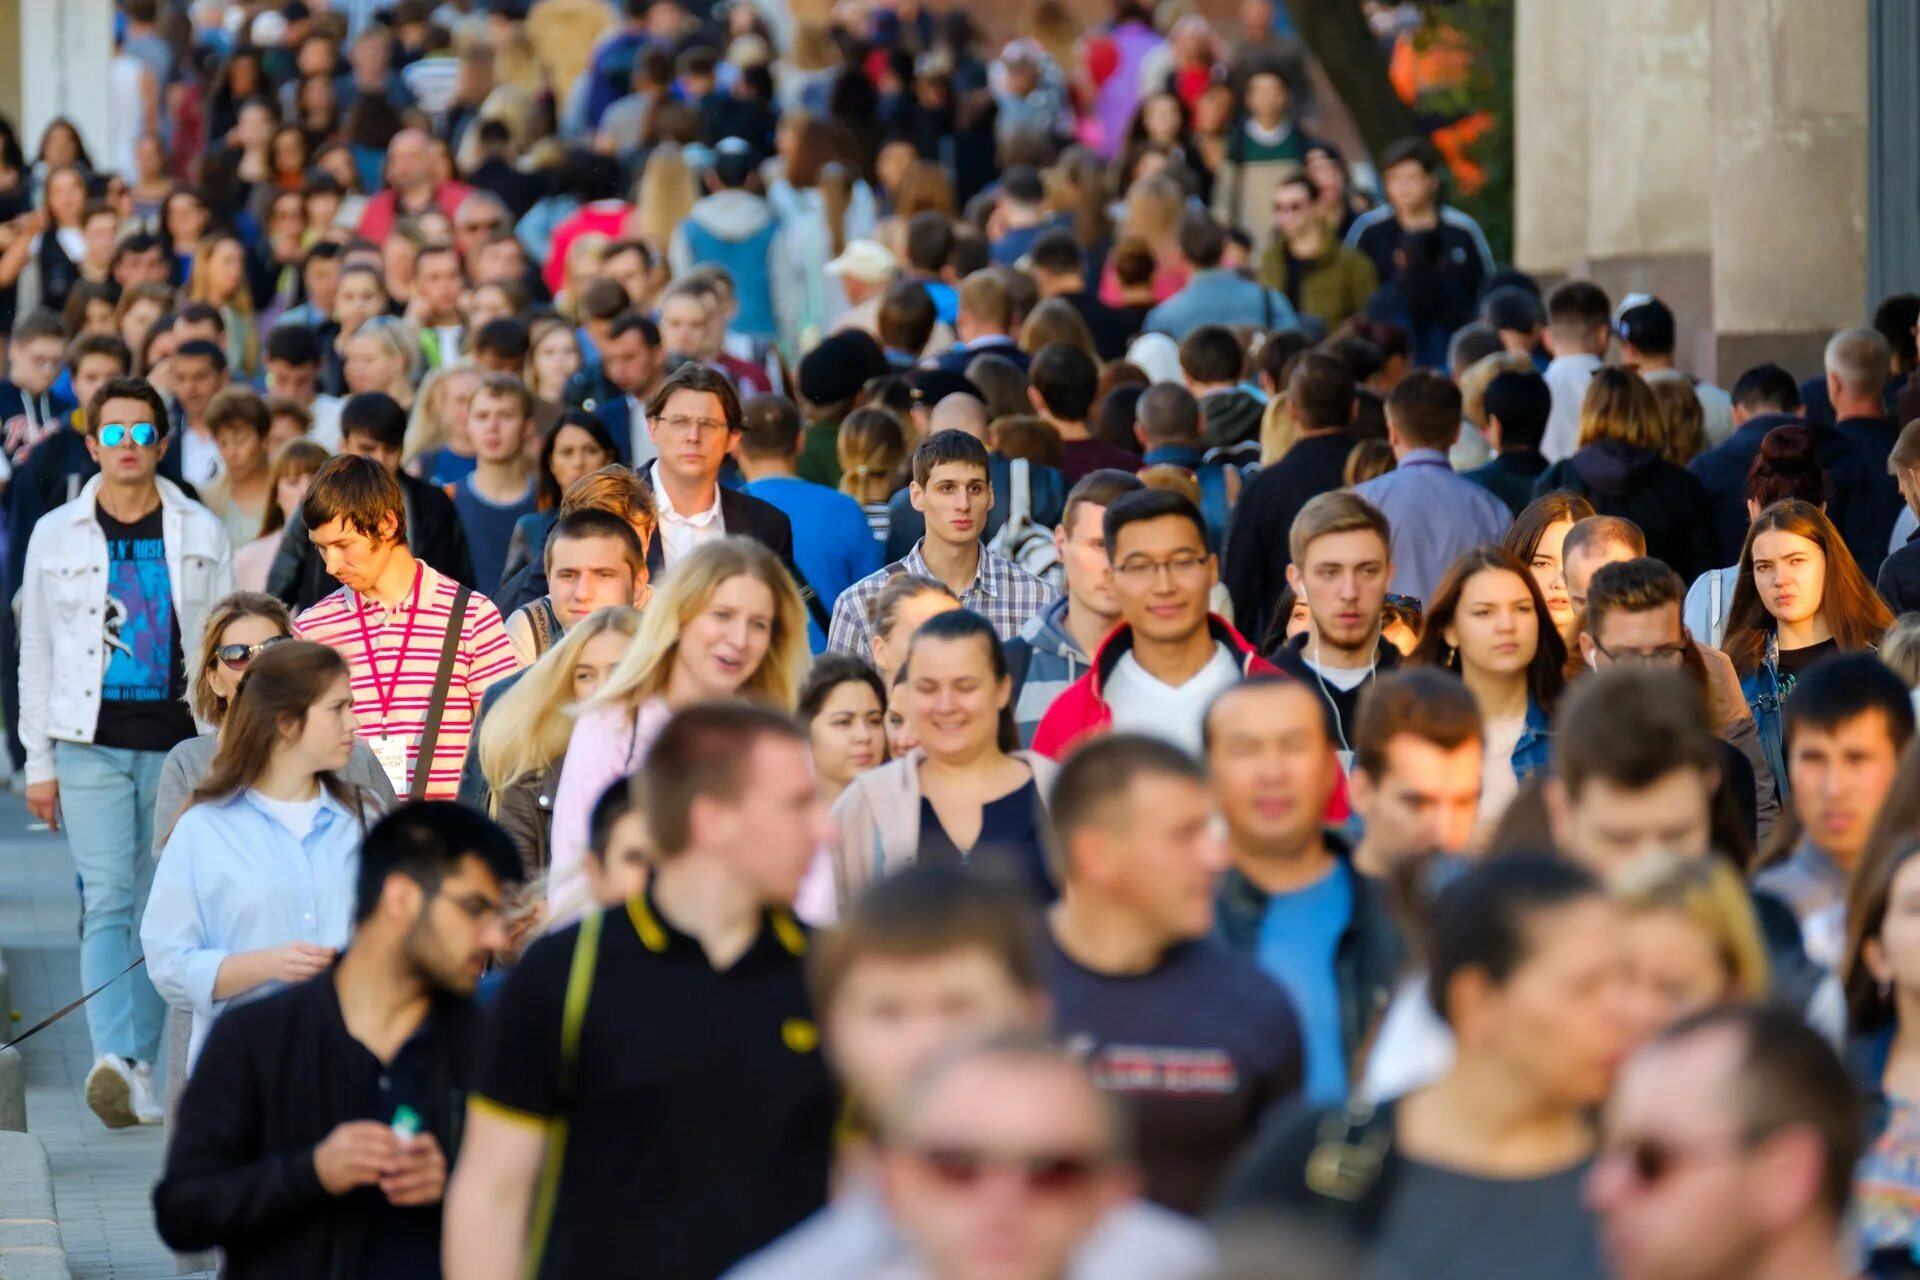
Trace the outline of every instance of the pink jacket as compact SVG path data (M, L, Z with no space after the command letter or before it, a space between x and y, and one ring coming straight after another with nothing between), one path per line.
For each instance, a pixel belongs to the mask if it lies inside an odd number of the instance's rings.
M640 705L636 712L621 704L606 704L584 712L577 720L563 761L554 803L548 883L549 929L577 920L589 901L585 867L589 855L591 811L608 786L625 777L643 762L650 745L671 716L664 699L654 698Z

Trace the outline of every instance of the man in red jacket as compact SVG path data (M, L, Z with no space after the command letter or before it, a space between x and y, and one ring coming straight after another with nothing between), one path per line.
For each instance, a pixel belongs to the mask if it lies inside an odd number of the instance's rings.
M1103 643L1089 672L1064 690L1041 719L1032 745L1036 751L1060 759L1082 738L1114 728L1165 737L1196 756L1200 753L1204 713L1219 693L1251 674L1279 675L1236 630L1209 611L1209 595L1218 575L1215 557L1208 551L1204 518L1188 498L1168 490L1144 490L1122 495L1106 509L1103 533L1123 622Z

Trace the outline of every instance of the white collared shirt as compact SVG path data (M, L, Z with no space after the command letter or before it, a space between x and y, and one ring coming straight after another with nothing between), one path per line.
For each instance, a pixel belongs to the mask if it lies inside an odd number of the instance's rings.
M1587 386L1593 375L1604 364L1600 358L1586 352L1554 357L1543 375L1551 394L1551 409L1540 448L1542 455L1551 463L1570 457L1578 448L1581 406Z
M684 516L675 510L665 485L656 481L654 492L664 562L670 566L700 545L727 536L720 501L720 489L716 483L713 504L706 511Z

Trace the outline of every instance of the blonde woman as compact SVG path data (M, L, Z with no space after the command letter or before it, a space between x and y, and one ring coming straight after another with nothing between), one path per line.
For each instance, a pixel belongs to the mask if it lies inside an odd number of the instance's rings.
M235 584L244 592L263 591L288 518L297 509L313 476L331 455L326 448L315 441L296 439L287 443L274 457L268 479L268 498L258 537L233 552Z
M379 391L389 395L403 408L410 409L415 400L414 375L419 356L418 341L413 327L406 322L382 317L365 325L343 344L343 370L348 395Z
M652 151L645 164L636 190L635 203L626 225L628 235L646 242L658 256L665 256L675 228L689 217L699 194L695 178L679 145L664 141Z
M1124 215L1116 234L1119 239L1137 239L1149 246L1155 265L1151 286L1154 302L1163 302L1186 284L1189 270L1179 248L1179 229L1187 209L1187 193L1177 179L1161 172L1136 180L1127 192ZM1123 306L1126 300L1111 260L1102 274L1099 290L1100 300L1110 306Z
M578 337L574 328L558 318L550 317L535 321L531 329L524 379L528 387L540 401L556 406L565 405L567 384L582 367L582 355Z
M548 898L561 922L560 909L583 900L589 814L606 786L630 773L644 758L650 742L675 709L702 700L743 696L791 711L810 658L805 611L797 589L778 559L762 545L738 536L704 544L679 561L649 603L638 632L624 658L582 708L568 745L555 800Z
M885 409L870 407L854 410L842 423L835 441L842 474L839 490L859 503L876 540L884 545L890 525L888 502L895 489L894 478L907 454L907 429L896 415Z
M640 625L641 613L630 607L612 607L595 612L567 632L533 665L505 685L494 706L486 709L476 741L475 759L489 794L488 811L515 840L529 879L544 872L548 862L555 795L577 708L603 685L629 647Z
M465 477L476 467L476 455L467 433L468 412L479 381L479 371L469 366L453 365L436 370L423 381L410 415L403 450L403 464L410 473L437 485L451 484Z
M597 232L589 232L576 237L568 247L563 263L562 288L555 294L553 306L558 314L577 324L581 319L578 308L579 293L586 283L600 274L611 239Z
M1739 874L1723 861L1655 854L1629 865L1611 885L1626 915L1627 975L1640 1035L1651 1036L1694 1012L1720 1003L1765 1000L1770 991L1768 957L1749 893Z
M231 371L237 377L254 378L261 369L259 334L251 291L247 277L247 254L243 243L234 235L219 233L203 238L195 252L186 292L186 302L204 302L219 309L226 329L227 355Z

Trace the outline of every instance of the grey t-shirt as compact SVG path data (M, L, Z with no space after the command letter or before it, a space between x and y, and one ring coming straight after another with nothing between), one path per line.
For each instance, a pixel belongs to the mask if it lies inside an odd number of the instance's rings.
M1604 1276L1595 1221L1581 1204L1581 1186L1591 1164L1586 1161L1550 1176L1523 1180L1492 1179L1452 1171L1404 1158L1370 1252L1366 1280L1600 1280Z

